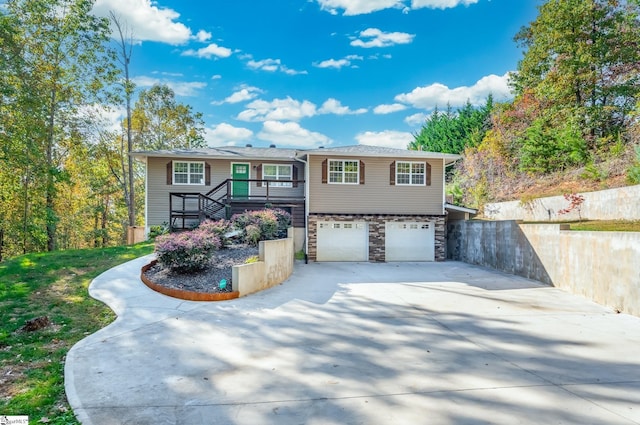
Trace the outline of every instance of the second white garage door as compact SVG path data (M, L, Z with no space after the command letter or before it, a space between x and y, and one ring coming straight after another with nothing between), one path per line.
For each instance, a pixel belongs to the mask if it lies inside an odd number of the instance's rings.
M317 248L316 261L368 261L368 230L367 223L363 221L343 222L326 221L317 223Z
M433 222L387 222L385 225L385 259L387 262L398 261L434 261L435 257L435 228Z

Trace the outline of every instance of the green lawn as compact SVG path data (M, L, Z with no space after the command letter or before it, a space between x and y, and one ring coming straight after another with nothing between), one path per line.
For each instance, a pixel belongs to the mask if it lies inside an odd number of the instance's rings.
M112 311L103 304L89 297L87 288L94 277L116 265L153 252L153 243L147 242L132 246L30 254L10 259L0 263L0 415L28 415L31 423L68 424L78 424L65 398L63 374L65 357L70 348L81 339L112 322L115 317ZM47 316L53 323L44 329L32 332L18 332L26 321L41 316Z
M570 226L570 230L579 231L607 231L630 232L640 232L640 220L631 221L615 220L586 220L584 221L558 222L540 221L530 221L532 222L525 221L524 224L567 224Z
M573 222L569 223L571 230L582 231L613 231L636 232L640 232L640 220L635 221L591 221Z

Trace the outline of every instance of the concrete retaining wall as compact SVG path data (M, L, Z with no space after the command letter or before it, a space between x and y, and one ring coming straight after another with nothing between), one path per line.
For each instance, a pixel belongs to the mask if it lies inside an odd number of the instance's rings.
M626 187L593 192L580 193L585 199L581 207L581 215L583 219L598 220L640 220L640 185ZM578 212L575 210L568 214L558 214L558 211L567 208L569 204L562 195L553 197L539 198L526 203L515 201L487 204L484 208L484 215L488 218L495 220L553 221L579 220Z
M448 255L452 259L493 268L550 284L572 293L584 296L596 302L625 313L640 316L640 232L582 232L566 230L566 226L555 224L523 224L512 221L455 221L449 223Z
M279 284L286 280L293 273L294 259L294 241L292 229L290 229L289 238L277 240L259 242L259 262L247 264L232 267L232 287L233 291L238 291L241 297L256 292L266 289Z

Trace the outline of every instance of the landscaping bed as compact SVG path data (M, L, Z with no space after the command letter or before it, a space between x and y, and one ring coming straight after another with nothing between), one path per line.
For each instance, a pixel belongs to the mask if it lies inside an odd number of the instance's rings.
M199 301L213 301L224 300L238 297L241 292L232 290L233 267L257 261L259 252L258 243L286 237L291 221L291 214L279 209L264 209L233 215L230 220L222 219L216 221L206 220L193 230L159 234L155 240L156 261L144 266L141 273L141 279L149 288L166 295L186 300Z
M232 291L232 269L234 265L238 265L245 264L258 254L258 247L244 244L238 244L216 251L214 255L205 269L200 271L188 273L180 273L174 272L169 269L158 264L153 265L143 272L144 276L154 284L169 289L184 291L203 293L223 293ZM223 290L219 287L222 279L226 280L226 286Z

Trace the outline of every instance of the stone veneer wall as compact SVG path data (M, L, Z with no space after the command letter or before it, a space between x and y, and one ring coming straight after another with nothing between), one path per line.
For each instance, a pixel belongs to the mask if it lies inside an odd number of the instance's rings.
M376 262L385 262L385 222L405 222L428 221L435 223L435 261L446 261L446 249L445 216L421 215L376 215L346 214L310 214L308 218L308 231L309 243L307 254L309 259L315 262L317 251L317 223L320 221L335 221L339 222L364 221L368 223L369 233L369 261Z

